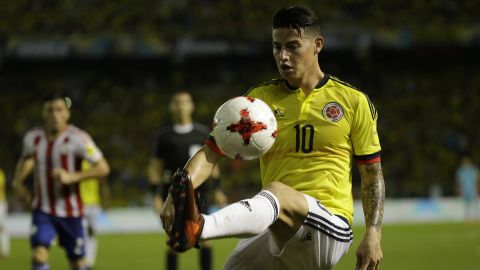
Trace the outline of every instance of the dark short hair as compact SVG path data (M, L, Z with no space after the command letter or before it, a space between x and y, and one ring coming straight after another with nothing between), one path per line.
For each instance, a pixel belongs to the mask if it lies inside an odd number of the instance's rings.
M302 34L302 28L306 34L320 36L321 34L320 23L318 17L312 9L306 7L293 5L294 6L284 7L277 11L273 18L273 29L284 28L291 28L296 30L300 34Z
M43 96L42 100L44 104L48 102L49 102L60 99L64 101L68 109L70 109L72 102L70 98L62 91L57 91L55 92L50 92L43 94Z

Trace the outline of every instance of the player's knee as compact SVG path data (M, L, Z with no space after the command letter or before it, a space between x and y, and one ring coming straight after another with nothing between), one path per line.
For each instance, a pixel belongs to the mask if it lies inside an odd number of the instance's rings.
M280 204L281 213L280 217L284 216L290 218L301 219L305 216L308 211L308 204L303 194L284 184L280 182L272 182L266 186L265 189L273 193L277 198Z
M282 196L286 193L289 193L292 188L280 182L275 181L270 183L264 188L267 190L271 192L280 200L280 197L284 197Z
M38 246L33 249L32 259L34 263L46 263L48 260L48 249L45 247L42 246Z

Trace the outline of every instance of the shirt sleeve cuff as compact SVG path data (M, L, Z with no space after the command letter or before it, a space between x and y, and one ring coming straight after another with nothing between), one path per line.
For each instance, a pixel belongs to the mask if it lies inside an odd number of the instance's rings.
M381 157L380 152L376 152L376 153L365 155L354 155L354 157L359 164L371 164L376 163L381 161Z
M225 155L222 151L217 145L214 137L210 135L205 141L204 143L212 149L213 151L222 156L226 156Z

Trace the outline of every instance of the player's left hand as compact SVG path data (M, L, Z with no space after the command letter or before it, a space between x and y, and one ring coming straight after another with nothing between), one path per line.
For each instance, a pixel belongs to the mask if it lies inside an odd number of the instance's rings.
M355 270L378 270L380 262L383 258L383 254L380 243L381 239L381 232L376 231L374 228L368 229L363 239L359 245L356 252L357 259L356 266Z
M166 231L168 235L172 229L173 225L174 214L175 214L171 192L169 191L166 199L160 212L160 216L163 228Z
M53 170L53 176L55 180L60 182L65 185L68 185L76 182L74 175L61 168L57 168Z

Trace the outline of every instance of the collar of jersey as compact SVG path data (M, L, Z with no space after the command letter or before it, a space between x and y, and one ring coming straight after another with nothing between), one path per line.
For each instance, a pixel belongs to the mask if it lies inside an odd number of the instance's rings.
M182 125L174 124L173 127L174 132L178 134L186 134L190 132L194 129L194 127L193 123L189 123L191 124Z
M330 77L330 75L328 74L324 74L324 76L317 84L314 88L314 90L322 87L326 84ZM300 89L289 84L289 83L286 79L285 82L285 84L288 90L293 91Z

